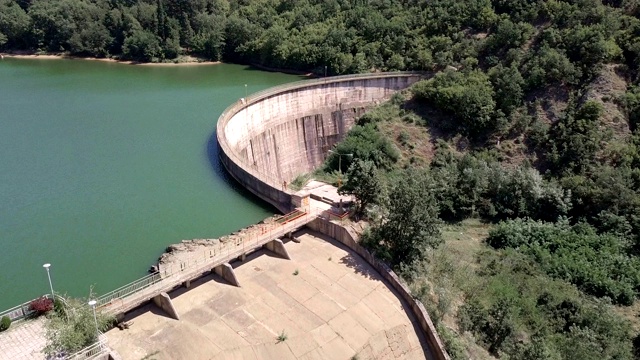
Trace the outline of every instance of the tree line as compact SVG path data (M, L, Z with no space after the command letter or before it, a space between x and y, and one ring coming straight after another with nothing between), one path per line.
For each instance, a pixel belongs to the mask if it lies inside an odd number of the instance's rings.
M563 1L499 0L410 0L262 0L254 1L232 0L0 0L0 49L65 52L76 55L101 57L112 56L143 61L158 61L174 59L181 54L196 54L207 59L259 64L270 67L322 72L326 65L330 74L354 73L375 70L435 70L449 66L468 67L479 63L485 68L496 67L491 78L507 86L532 88L555 82L574 84L591 75L602 64L612 60L620 61L637 71L640 44L638 40L640 7L637 0L600 1L596 0ZM515 104L514 99L507 98L496 105L506 116ZM519 81L518 71L526 81ZM500 91L510 95L505 86Z

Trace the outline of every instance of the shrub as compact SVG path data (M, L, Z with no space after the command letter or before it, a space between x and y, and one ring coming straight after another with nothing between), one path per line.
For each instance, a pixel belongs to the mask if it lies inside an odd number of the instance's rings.
M30 309L36 312L38 316L46 313L52 310L54 306L54 301L46 297L42 297L31 301L30 305Z
M278 343L286 341L288 339L288 335L286 334L284 330L282 330L282 332L278 335L277 340Z
M437 324L437 331L441 338L444 343L447 352L452 360L458 360L467 359L465 348L461 341L457 337L455 333L442 324Z
M47 344L43 351L49 358L53 358L62 353L73 353L97 341L96 332L96 321L99 331L105 331L111 327L115 319L112 315L103 312L99 309L96 309L94 319L94 312L91 306L87 305L87 299L65 298L62 302L63 311L55 311L48 315L44 325L46 332ZM89 298L95 298L92 292Z
M11 323L11 319L7 316L3 316L0 321L0 331L4 331L8 329L10 327Z

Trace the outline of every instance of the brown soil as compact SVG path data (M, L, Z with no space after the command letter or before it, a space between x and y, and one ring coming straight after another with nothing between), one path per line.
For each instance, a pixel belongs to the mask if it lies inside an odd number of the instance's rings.
M627 87L627 83L621 73L620 67L617 65L610 64L604 66L600 73L588 87L585 97L585 101L589 100L598 102L602 105L604 110L601 119L602 127L613 132L614 138L621 139L625 139L631 134L626 117L615 102L618 97L625 93Z

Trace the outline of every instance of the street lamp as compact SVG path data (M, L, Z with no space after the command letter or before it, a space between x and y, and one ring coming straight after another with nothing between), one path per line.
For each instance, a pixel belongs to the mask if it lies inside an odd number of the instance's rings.
M341 164L341 157L344 156L353 157L353 153L341 154L332 150L328 150L329 153L335 154L339 156L339 171L340 175L342 175Z
M96 306L97 302L96 300L92 300L87 303L92 307L94 320L96 329L96 336L99 342L99 332L97 320L96 311Z
M54 292L51 279L50 272L49 267L50 269L51 264L47 263L42 266L46 269L49 283L50 287L51 295L51 299L54 300Z

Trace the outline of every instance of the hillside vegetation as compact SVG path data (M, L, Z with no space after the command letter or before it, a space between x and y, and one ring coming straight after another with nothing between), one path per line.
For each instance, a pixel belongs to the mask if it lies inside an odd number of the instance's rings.
M638 83L638 6L631 2L603 3L587 1L561 2L510 1L491 4L500 21L482 33L472 26L464 26L460 42L475 50L433 76L358 119L357 125L326 161L324 172L338 176L338 154L354 154L342 159L341 192L357 195L357 210L373 224L363 238L364 244L399 271L427 306L451 355L456 359L491 357L523 359L630 359L640 356L638 305L640 287L640 185L638 124L640 107ZM481 222L485 234L468 239L469 221Z
M598 65L612 61L620 61L635 69L640 48L637 37L639 29L637 16L640 8L637 0L580 1L502 0L423 1L371 0L257 0L253 1L223 0L0 0L0 49L58 52L97 57L114 56L143 61L174 59L182 53L197 54L208 59L259 64L272 67L315 71L320 74L326 65L329 75L375 70L426 70L441 69L449 65L472 67L479 64L487 68L497 66L491 74L492 81L503 85L497 93L507 95L495 104L506 116L517 103L519 88L533 89L555 82L575 84L598 71Z
M343 143L326 159L324 178L340 177L340 192L357 195L356 213L372 222L369 231L363 235L363 243L402 274L429 309L453 358L566 359L629 359L640 356L638 305L640 289L640 0L441 0L419 1L375 0L361 1L317 0L0 0L0 50L47 52L148 61L170 61L186 53L210 59L332 74L396 70L435 71L434 75L360 118Z

